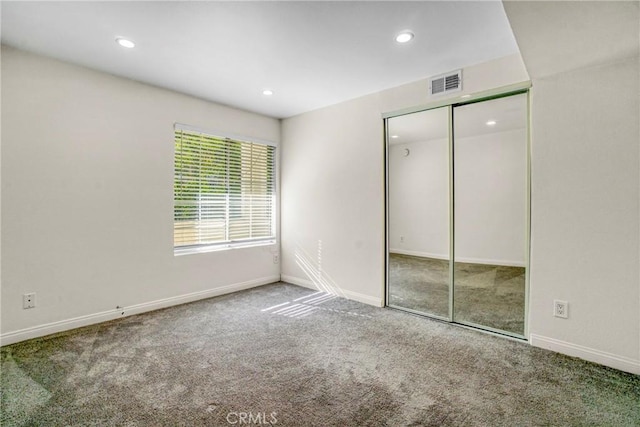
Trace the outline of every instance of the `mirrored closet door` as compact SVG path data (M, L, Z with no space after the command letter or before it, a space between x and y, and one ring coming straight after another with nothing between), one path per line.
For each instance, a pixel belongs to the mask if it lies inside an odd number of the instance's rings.
M527 229L527 94L522 94L454 107L454 228L455 232L454 257L454 318L456 322L524 336Z
M386 118L387 151L387 306L517 337L524 337L529 224L527 92L478 102L468 102Z
M449 107L440 108L391 118L387 120L388 145L388 305L449 320L450 278L450 178Z

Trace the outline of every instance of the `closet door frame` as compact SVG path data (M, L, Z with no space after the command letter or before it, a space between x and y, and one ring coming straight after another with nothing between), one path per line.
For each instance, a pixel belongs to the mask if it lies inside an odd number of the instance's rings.
M385 267L383 288L384 306L409 312L415 314L450 323L463 327L483 331L487 333L517 340L527 340L529 333L528 327L529 323L530 252L531 218L531 148L530 125L531 97L530 93L531 83L529 81L468 95L464 95L430 103L425 105L402 109L382 114L384 130L384 222L385 227L384 262ZM525 255L524 334L522 335L467 322L458 324L454 317L454 304L455 236L454 217L455 213L454 198L454 118L453 111L454 107L526 93L527 98L526 163L526 190ZM389 144L390 140L388 119L401 116L435 109L444 107L448 107L449 191L449 291L448 314L447 318L427 314L389 304Z

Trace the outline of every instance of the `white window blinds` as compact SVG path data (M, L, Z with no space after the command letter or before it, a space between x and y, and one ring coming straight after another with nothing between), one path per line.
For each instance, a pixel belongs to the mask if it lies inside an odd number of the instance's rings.
M229 139L186 129L176 126L175 131L174 219L174 248L192 247L239 242L248 242L275 239L274 219L275 215L275 147L270 145Z

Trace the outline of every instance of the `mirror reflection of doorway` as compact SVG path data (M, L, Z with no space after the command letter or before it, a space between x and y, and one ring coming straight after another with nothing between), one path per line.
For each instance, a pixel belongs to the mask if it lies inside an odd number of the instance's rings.
M525 336L526 269L528 257L528 180L527 93L522 93L485 101L434 109L387 118L387 162L388 264L387 305L425 315L518 337Z

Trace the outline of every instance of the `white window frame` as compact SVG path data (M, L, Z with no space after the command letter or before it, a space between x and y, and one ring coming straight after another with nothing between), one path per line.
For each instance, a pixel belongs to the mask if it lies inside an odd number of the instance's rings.
M186 246L175 246L175 241L173 247L175 256L210 252L224 250L273 245L277 243L279 232L278 228L279 206L279 148L277 143L271 141L222 132L209 130L193 126L175 122L173 131L174 139L174 147L173 164L174 178L176 173L175 162L176 155L175 148L175 135L176 131L181 131L199 133L223 140L225 139L237 142L244 142L270 146L274 147L274 174L273 179L274 184L272 196L273 197L271 221L272 236L263 238L234 240L207 244L202 244ZM172 227L173 239L175 240L175 211L176 203L175 194L172 190L173 198L173 208L172 212L174 227Z

